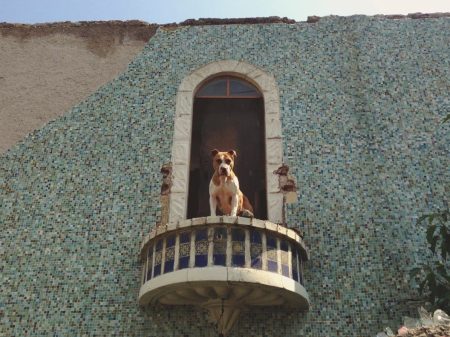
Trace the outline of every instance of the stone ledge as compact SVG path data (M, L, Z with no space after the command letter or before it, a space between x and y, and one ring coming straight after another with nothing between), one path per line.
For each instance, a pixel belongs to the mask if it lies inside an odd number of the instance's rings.
M141 29L140 34L134 35L138 39L147 41L156 31L158 27L170 29L186 26L230 25L242 24L274 24L278 23L291 24L299 23L295 20L285 17L271 16L269 17L239 18L210 18L190 19L177 23L168 23L164 24L150 23L138 20L132 20L122 21L118 20L98 21L82 21L76 22L68 21L31 24L0 22L0 32L4 35L18 35L24 38L45 35L55 33L72 33L74 30L108 28L113 29L133 29L137 30ZM450 17L450 12L423 13L417 12L418 13L400 14L396 14L360 15L366 17L393 19L421 19ZM321 17L313 15L307 17L306 23L315 23L328 16ZM342 16L332 15L330 16L341 18L348 18L353 16Z
M260 291L264 291L264 296L267 300L271 300L267 296L271 294L276 297L283 298L283 306L304 310L308 310L310 303L308 294L303 286L297 282L284 276L269 271L245 268L227 267L211 266L213 267L193 268L188 268L161 275L145 282L141 287L139 293L139 305L155 304L162 298L169 294L171 298L180 304L189 305L199 304L206 299L195 290L201 288L207 287L232 288L249 287ZM178 293L175 291L181 289L187 290L190 289L194 290L191 297L187 298L181 296L177 299ZM255 304L249 297L245 302L246 305L258 305L259 299L252 298L258 300ZM190 298L193 302L188 302Z
M388 15L380 14L372 16L358 15L363 17L385 19L396 19L394 20L403 19L424 19L435 18L450 17L450 12L427 13L423 13L417 12L419 13L410 13L406 15L398 14L390 14ZM319 22L323 18L327 18L328 16L324 17L314 16L308 16L306 23L315 23ZM350 18L355 15L350 16L342 16L345 18ZM342 18L341 16L331 16L338 18Z
M23 40L31 38L41 37L53 34L63 34L74 35L80 38L100 40L103 38L107 38L111 39L118 36L121 42L125 36L129 39L146 42L155 34L160 25L148 23L142 21L134 20L124 21L112 20L110 21L91 21L69 22L71 21L35 24L24 24L0 22L0 32L2 36L11 36L19 38Z
M243 18L208 18L192 19L188 19L178 24L180 26L201 26L208 25L241 24L256 24L279 23L285 23L289 24L296 23L296 21L292 19L285 17L272 16L268 17Z

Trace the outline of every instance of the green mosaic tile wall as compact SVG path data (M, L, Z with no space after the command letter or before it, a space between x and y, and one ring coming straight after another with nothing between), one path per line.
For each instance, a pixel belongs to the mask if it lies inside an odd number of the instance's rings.
M215 336L214 327L205 320L206 313L182 307L141 309L137 304L140 274L137 256L141 239L157 221L159 213L160 166L170 159L176 91L183 78L193 70L211 61L227 59L242 60L265 69L275 77L280 89L285 161L298 180L300 201L288 208L289 224L303 229L312 255L305 275L312 306L308 313L280 312L275 308L259 309L243 314L231 336L373 336L387 324L395 328L403 316L416 310L405 300L415 295L404 276L405 272L424 256L424 229L415 226L418 214L444 207L449 193L450 142L449 127L438 123L450 109L450 19L395 20L357 16L351 18L327 17L316 23L185 27L172 31L159 31L130 65L127 71L60 118L30 135L1 158L0 269L0 336Z

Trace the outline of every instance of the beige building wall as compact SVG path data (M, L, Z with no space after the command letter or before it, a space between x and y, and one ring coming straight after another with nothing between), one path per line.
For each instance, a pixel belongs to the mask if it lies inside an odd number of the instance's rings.
M139 22L131 22L104 22L64 23L37 25L22 25L0 24L0 154L5 152L29 133L61 115L73 106L77 104L98 88L111 80L123 71L154 33L158 26Z

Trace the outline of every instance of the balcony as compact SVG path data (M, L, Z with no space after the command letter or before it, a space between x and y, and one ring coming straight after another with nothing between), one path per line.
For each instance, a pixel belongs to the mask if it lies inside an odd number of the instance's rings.
M140 255L143 265L142 284L139 295L140 305L161 303L167 305L195 305L207 309L210 313L212 321L216 323L221 334L226 335L233 326L242 310L254 306L275 306L306 311L309 307L308 295L304 287L303 264L308 258L308 252L300 236L293 230L267 221L238 217L218 216L196 218L157 228L143 242Z

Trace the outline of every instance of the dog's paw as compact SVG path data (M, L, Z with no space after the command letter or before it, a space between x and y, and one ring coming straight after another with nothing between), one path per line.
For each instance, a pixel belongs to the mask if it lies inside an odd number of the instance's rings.
M254 215L251 211L244 209L243 209L239 215L239 216L243 217L252 218L254 217Z

